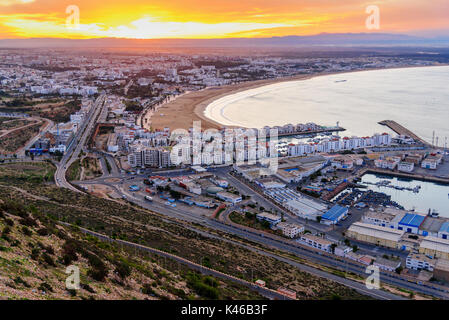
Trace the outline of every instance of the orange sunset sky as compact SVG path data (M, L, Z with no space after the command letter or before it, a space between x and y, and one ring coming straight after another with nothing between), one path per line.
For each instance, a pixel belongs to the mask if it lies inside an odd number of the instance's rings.
M215 38L238 37L264 37L294 35L308 35L322 33L371 32L365 28L365 21L368 16L365 12L367 6L376 5L380 8L381 28L375 32L390 33L402 33L428 35L448 34L449 26L449 0L267 0L128 0L124 1L112 0L0 0L0 39L42 37L75 38L89 38L108 37L145 39L158 38ZM74 4L80 8L80 24L77 30L66 28L66 7Z

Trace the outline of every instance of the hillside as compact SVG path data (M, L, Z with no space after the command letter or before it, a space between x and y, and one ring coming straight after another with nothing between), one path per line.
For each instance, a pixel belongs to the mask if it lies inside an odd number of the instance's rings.
M62 221L120 239L162 250L214 269L246 280L263 279L269 288L287 287L296 291L299 299L367 299L355 291L337 283L302 272L288 264L227 241L213 239L194 231L193 227L165 219L151 212L129 204L71 192L67 190L56 188L51 181L54 168L48 163L31 163L27 164L0 164L0 197L4 217L0 219L0 227L6 238L1 238L0 292L6 291L8 297L21 297L21 292L33 298L42 297L32 293L44 282L50 283L55 293L46 292L45 298L67 298L61 279L65 277L64 271L67 247L71 247L72 239L76 240L75 250L85 282L94 289L95 294L85 290L78 294L82 297L140 299L148 296L139 292L143 285L156 283L157 294L154 298L199 298L207 296L220 299L243 298L261 298L244 289L219 280L219 284L209 278L199 279L186 269L178 275L178 263L164 262L164 269L157 263L155 257L142 257L139 251L127 252L84 235L72 228L68 229L56 221ZM121 263L130 267L131 273L124 279L115 270L126 269ZM104 268L108 270L104 283L95 279L98 270L105 274ZM26 226L32 233L27 236ZM53 246L47 253L46 246ZM47 230L49 235L44 235L43 229ZM173 288L181 289L185 294L179 292ZM104 263L99 265L97 257Z
M263 298L245 288L210 277L203 276L180 266L174 271L164 267L164 261L148 255L143 256L112 244L99 242L96 238L82 234L75 228L61 226L38 211L34 206L26 207L9 200L0 202L0 298L7 299L198 299L202 298L255 299ZM68 265L76 265L80 270L81 289L76 291L66 289L65 283L68 276L65 272Z

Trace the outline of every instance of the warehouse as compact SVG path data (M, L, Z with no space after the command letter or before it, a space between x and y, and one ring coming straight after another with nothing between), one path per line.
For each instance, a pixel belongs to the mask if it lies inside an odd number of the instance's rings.
M404 232L403 230L397 230L374 225L356 222L349 228L347 232L347 236L356 240L373 244L387 247L397 249L400 247L399 242Z
M341 220L347 217L348 213L348 208L337 205L335 205L321 217L321 223L323 223L329 225L336 224Z
M419 253L420 253L437 258L449 259L449 240L434 237L428 236L421 241L421 243L419 249Z
M403 230L409 233L419 234L418 233L418 231L425 218L425 216L413 213L406 213L404 217L401 220L398 225L398 230Z

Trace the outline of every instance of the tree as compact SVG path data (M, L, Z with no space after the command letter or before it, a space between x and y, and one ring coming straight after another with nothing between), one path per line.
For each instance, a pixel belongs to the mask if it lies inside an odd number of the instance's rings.
M333 243L332 245L331 243L330 249L331 247L331 252L334 253L335 253L335 249L337 246L337 244Z
M399 274L402 272L403 268L404 267L400 266L399 267L395 269L395 271L398 275Z
M117 264L115 271L123 280L131 274L131 269L128 263L122 261Z
M177 200L179 200L181 197L181 193L175 190L171 190L169 191L171 196L171 197Z
M321 216L317 216L316 218L317 222L319 222L320 223L322 219L322 217Z

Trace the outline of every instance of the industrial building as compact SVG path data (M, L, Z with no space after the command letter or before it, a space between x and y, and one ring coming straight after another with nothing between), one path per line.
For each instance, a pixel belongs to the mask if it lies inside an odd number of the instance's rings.
M421 253L435 258L439 258L448 259L449 261L449 240L434 237L430 236L427 236L421 241L419 249L419 253Z
M436 279L441 280L448 282L449 282L449 260L443 259L438 259L437 264L436 262L433 274L433 275Z
M219 191L216 195L218 198L224 201L229 202L233 204L235 204L242 201L242 197L238 195L237 195L224 191L220 192Z
M403 218L402 218L398 224L397 229L399 230L403 230L409 233L413 233L418 234L419 232L419 228L423 222L426 217L423 215L412 213L406 213Z
M401 263L401 261L400 260L396 260L381 258L376 258L376 259L373 263L374 266L378 266L381 270L390 271L388 272L393 272L398 268L400 267Z
M323 223L329 225L337 224L339 221L347 217L348 213L348 208L337 205L335 205L329 210L321 217L321 223Z
M440 238L445 239L449 239L449 222L445 221L447 222L442 223L442 224L439 230L438 231L437 236Z
M357 223L352 224L347 231L346 235L351 238L355 239L359 241L387 247L397 249L401 248L399 242L402 236L405 232L402 230L398 230L359 222L355 222Z

